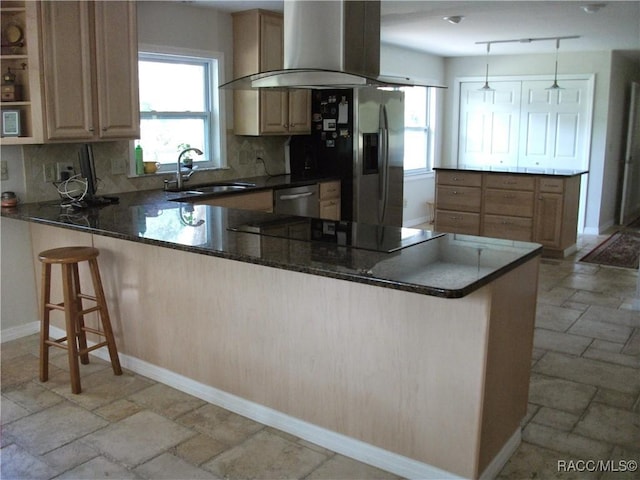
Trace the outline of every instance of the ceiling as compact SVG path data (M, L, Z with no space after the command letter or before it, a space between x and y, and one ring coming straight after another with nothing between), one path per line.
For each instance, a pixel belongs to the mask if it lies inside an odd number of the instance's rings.
M561 52L574 51L640 50L640 0L606 1L589 0L541 1L460 1L382 0L381 37L382 42L446 57L484 55L487 47L476 42L580 35L580 39L561 40ZM258 8L283 12L283 0L192 0L183 2L196 6L211 7L230 12ZM527 43L499 43L491 46L492 54L518 54L549 53L555 50L555 41L538 41ZM597 3L603 7L597 13L585 13L580 7ZM443 16L465 16L459 24L452 24L444 21Z

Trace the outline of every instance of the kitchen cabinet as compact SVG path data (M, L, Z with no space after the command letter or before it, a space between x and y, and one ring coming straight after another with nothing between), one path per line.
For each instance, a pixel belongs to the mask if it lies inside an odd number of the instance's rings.
M579 199L580 177L554 178L541 177L538 182L536 212L534 223L534 241L540 243L549 250L561 252L569 246L575 243L575 238L577 227L577 214Z
M482 174L476 173L462 173L438 172L437 176L436 197L436 230L446 232L479 235L480 231L480 218Z
M443 169L437 170L436 185L436 209L435 230L444 232L479 235L521 241L537 242L543 245L545 255L562 257L574 250L576 245L580 179L580 175L562 176L527 174L512 174Z
M0 57L0 69L3 76L10 69L12 74L16 74L14 94L3 95L1 105L2 111L17 111L20 125L16 136L2 136L2 145L12 145L42 143L43 139L41 84L39 40L39 30L37 26L38 8L38 3L31 1L1 1L0 6L0 20L2 25L3 39Z
M319 182L319 215L321 219L336 220L341 220L341 185L340 181L332 181L328 182Z
M238 135L276 135L309 134L311 130L311 93L307 90L273 91L261 91L235 90L234 95L234 133ZM257 9L233 13L234 51L234 77L236 78L256 73L283 68L283 16L277 13Z
M52 141L89 141L139 138L140 129L139 112L136 7L134 2L94 2L71 1L67 2L42 2L40 6L40 25L42 37L42 58L45 111L45 139Z
M202 205L209 205L240 209L261 211L268 212L273 212L273 190L262 190L254 192L240 193L228 195L212 197L208 199L200 200L194 203Z

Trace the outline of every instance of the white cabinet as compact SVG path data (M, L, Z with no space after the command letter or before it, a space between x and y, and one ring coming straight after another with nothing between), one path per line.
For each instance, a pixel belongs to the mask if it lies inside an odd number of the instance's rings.
M311 130L311 98L309 90L292 90L287 92L235 90L234 95L234 133L238 135L275 135L308 134ZM233 14L234 47L234 77L236 78L260 72L282 69L283 65L283 20L280 14L262 10L249 10Z
M57 141L88 141L139 138L139 113L136 9L135 2L95 2L69 1L65 2L42 2L40 20L43 50L42 55L44 77L45 129L46 140Z
M590 117L586 82L579 80L563 80L561 90L548 90L549 84L545 81L523 81L520 126L520 141L519 166L534 168L550 168L579 169L585 167L588 156L589 129Z
M592 101L592 82L588 79L560 80L562 90L548 90L551 81L541 80L491 81L492 91L481 90L482 82L461 82L460 89L458 147L458 165L465 168L483 168L494 167L506 169L514 167L530 168L533 173L541 173L544 168L574 170L585 169L588 165Z

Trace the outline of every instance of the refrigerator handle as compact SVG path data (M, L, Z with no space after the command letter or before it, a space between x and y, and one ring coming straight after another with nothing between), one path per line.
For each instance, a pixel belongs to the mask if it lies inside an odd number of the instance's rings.
M379 220L382 225L386 216L386 212L388 192L388 180L389 158L389 142L388 117L386 107L383 103L380 106L380 116L379 120L380 138L379 144L380 152L379 157L381 161L381 165L379 171L379 200L380 204L379 213Z

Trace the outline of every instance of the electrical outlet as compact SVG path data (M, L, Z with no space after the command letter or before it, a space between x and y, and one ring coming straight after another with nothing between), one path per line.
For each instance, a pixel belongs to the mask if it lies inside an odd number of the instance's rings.
M403 207L406 208L407 208L408 204L408 199L404 198L406 199L403 199Z
M0 179L3 180L8 180L9 176L7 160L1 160L0 163Z
M75 174L75 170L73 164L69 163L61 162L56 162L56 181L61 182L67 180Z
M43 164L43 174L44 182L47 183L55 182L56 180L56 165L54 164Z

